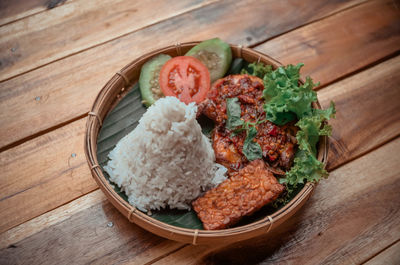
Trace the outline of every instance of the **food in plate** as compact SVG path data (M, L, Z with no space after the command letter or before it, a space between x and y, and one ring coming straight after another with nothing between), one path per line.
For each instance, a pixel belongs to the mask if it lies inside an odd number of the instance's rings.
M187 104L191 102L200 103L206 96L210 88L210 74L206 67L196 58L189 56L178 56L171 59L166 62L160 71L159 83L162 91L165 96L173 96L179 98L183 102Z
M219 169L215 162L214 153L208 138L202 134L201 128L196 119L196 107L194 103L187 105L172 97L167 97L159 100L149 108L140 120L138 126L131 132L119 141L116 146L109 154L110 159L104 168L109 175L111 180L127 194L129 203L143 211L164 208L190 209L190 202L198 197L203 191L212 187L223 180L224 172Z
M229 45L218 38L214 38L200 43L187 52L184 56L174 57L171 61L171 56L164 54L160 54L152 58L142 66L140 76L139 82L142 98L142 102L147 108L158 99L165 96L172 96L179 97L184 103L194 102L199 103L204 99L210 87L210 81L212 82L219 78L223 77L230 67L232 60L232 53Z
M308 181L317 182L328 175L323 164L316 158L317 152L316 145L321 135L329 135L331 128L324 122L335 115L334 103L326 110L313 109L311 104L318 99L313 89L316 85L308 76L304 84L299 81L301 64L274 69L269 65L233 61L230 69L244 66L240 73L224 75L231 64L232 56L228 45L217 38L198 44L184 56L169 58L162 55L155 57L143 66L140 80L145 80L145 88L141 89L143 100L150 105L155 102L143 116L135 130L120 141L109 155L110 160L105 168L112 182L116 183L128 196L129 203L143 211L164 208L190 209L191 204L206 229L222 229L232 226L242 218L273 202L281 206L289 201L298 187ZM197 119L207 116L214 124L210 139L204 136ZM148 89L148 81L157 77L160 90ZM223 176L227 171L228 179Z
M267 168L264 162L261 159L252 161L246 166L236 172L231 173L229 178L213 189L206 192L205 195L195 200L192 204L195 211L196 211L206 230L210 230L223 229L231 226L238 222L244 216L250 215L265 205L275 200L285 189L284 185L280 184L271 172Z

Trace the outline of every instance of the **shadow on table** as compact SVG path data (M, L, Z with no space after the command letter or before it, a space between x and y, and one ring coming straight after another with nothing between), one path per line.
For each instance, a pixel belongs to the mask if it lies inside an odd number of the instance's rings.
M273 263L277 262L279 256L279 261L282 261L283 252L287 251L290 247L302 238L295 238L299 235L297 230L300 228L300 220L303 220L304 207L285 223L274 230L267 235L262 235L258 237L230 245L210 254L204 257L201 263L204 264L246 264Z

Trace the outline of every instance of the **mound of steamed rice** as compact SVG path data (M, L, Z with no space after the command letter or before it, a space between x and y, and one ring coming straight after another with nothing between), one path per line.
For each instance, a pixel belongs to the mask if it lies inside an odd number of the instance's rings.
M189 209L191 201L199 196L203 191L212 187L224 180L225 170L216 166L214 152L208 138L202 134L201 128L196 119L197 106L193 103L187 105L172 97L167 97L159 100L149 108L139 121L138 126L130 133L120 140L116 146L109 154L109 162L104 168L109 175L111 181L118 185L127 195L129 203L143 211L164 208L168 205L170 208Z

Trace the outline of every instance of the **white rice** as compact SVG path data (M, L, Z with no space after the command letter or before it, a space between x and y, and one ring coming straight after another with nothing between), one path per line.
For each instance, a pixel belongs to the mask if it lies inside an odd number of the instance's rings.
M109 155L110 160L104 168L109 175L111 181L118 185L127 195L129 203L143 211L164 208L168 205L170 208L189 209L191 201L199 196L204 190L212 187L226 179L226 168L214 163L215 159L214 152L208 138L201 133L201 128L196 119L197 106L193 103L187 105L172 97L166 97L159 100L149 108L140 120L138 126L130 133L121 139Z

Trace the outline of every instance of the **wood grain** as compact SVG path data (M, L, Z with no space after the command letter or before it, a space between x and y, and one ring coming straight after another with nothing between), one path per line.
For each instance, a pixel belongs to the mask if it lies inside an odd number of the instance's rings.
M41 231L45 228L54 225L67 219L71 216L87 209L97 204L101 203L107 199L100 189L94 191L89 193L55 209L45 213L35 218L25 222L24 223L6 231L0 234L0 249L8 247L28 237Z
M77 0L67 5L28 17L0 28L0 55L0 81L17 75L80 51L111 40L128 33L188 11L205 5L216 0L193 1L178 1L168 2L152 0L148 1L134 1L118 0L114 1L100 0L93 1ZM14 52L9 50L15 48Z
M81 0L76 0L67 6L58 8L55 12L48 11L8 25L0 29L1 38L0 43L0 54L4 54L0 60L0 81L22 73L88 48L95 46L151 24L158 22L173 16L206 5L214 0L196 1L176 1L170 2L150 1L127 1L117 0L112 2L104 0L89 1ZM258 3L266 6L269 12L289 13L294 17L285 23L291 22L293 18L297 17L304 21L309 21L322 15L315 11L330 12L352 5L354 3L342 3L342 1L333 1L327 4L317 2L308 6L311 1L304 1L298 5L294 2L285 5L273 3L276 1L266 1L262 3ZM254 28L256 35L266 32L264 27L262 28ZM302 10L304 14L294 15L288 10ZM239 7L243 4L235 2L227 3ZM9 53L10 46L16 48L15 52ZM31 45L31 41L35 41L35 45ZM279 22L284 22L284 16ZM308 17L303 15L307 12ZM216 13L222 11L217 9ZM260 9L265 10L265 6Z
M75 122L7 151L0 153L0 167L2 171L0 178L0 233L28 220L96 189L97 185L91 177L84 153L83 146L83 139L85 124L85 119Z
M0 3L0 26L28 16L30 16L61 5L67 3L67 0L28 0L30 1L22 0L2 0ZM72 1L74 0L68 0L68 3Z
M136 264L143 264L179 248L182 244L163 239L152 234L131 223L125 218L106 200L99 200L91 206L82 211L76 211L74 203L67 204L62 211L55 210L51 215L53 220L57 220L57 216L62 218L56 223L46 224L46 218L39 217L40 231L26 238L0 250L0 264L54 264L54 260L59 264L84 264L88 263L97 264L113 264L129 262ZM69 218L64 218L65 211L70 212ZM25 234L24 229L19 230ZM84 199L88 199L88 194ZM26 226L25 230L30 230Z
M330 122L334 128L332 136L330 139L330 146L328 162L328 168L331 169L335 168L349 160L359 156L371 149L384 143L400 134L400 75L398 74L400 70L400 55L394 58L351 77L343 80L332 85L327 89L322 89L318 94L322 106L326 108L332 99L336 104L337 110L336 118Z
M400 137L386 145L332 172L327 180L322 181L305 207L292 218L269 236L263 236L244 242L235 244L224 248L212 246L187 246L153 264L255 264L358 264L383 248L399 240L400 236L400 197L398 193L400 186L400 156L397 155L400 148ZM375 180L379 175L379 181Z
M397 242L374 257L366 262L365 265L372 265L393 264L400 264L400 241L397 241Z
M156 48L174 43L208 38L218 36L232 43L253 44L286 31L323 16L360 2L351 2L333 1L328 4L322 4L318 1L307 1L299 6L295 3L283 6L276 1L268 1L268 4L258 5L258 0L253 2L219 2L185 14L122 37L118 39L56 62L8 81L0 83L0 121L4 124L0 128L0 134L5 136L0 139L0 149L36 134L40 134L59 124L73 120L87 112L99 90L115 72L137 57ZM256 25L265 18L266 14L272 16L266 27L257 30ZM243 23L237 24L237 17L242 17ZM165 32L162 36L153 32ZM302 12L295 12L299 7ZM24 109L30 109L29 113ZM39 101L35 100L39 96ZM24 108L19 107L24 104Z
M336 84L323 88L318 94L323 94L322 101L325 105L332 99L338 103L339 113L352 113L357 118L351 121L351 126L349 126L349 121L338 114L338 116L333 125L336 130L341 132L339 141L351 146L339 152L334 152L330 158L331 161L341 161L334 164L337 166L351 160L360 153L374 149L386 142L399 132L400 120L394 116L394 122L388 124L385 117L387 109L395 108L399 103L394 101L398 92L398 84L396 74L400 70L399 65L400 57L382 63L372 68L365 72L360 73L350 78L348 85L341 84L336 86ZM69 157L71 152L76 152L76 159L83 163L75 169L81 172L80 179L86 180L88 184L78 184L82 186L89 185L93 182L83 156L80 149L80 145L78 149L71 147L75 142L81 144L83 129L83 120L80 120L53 132L28 142L21 147L17 147L0 154L0 157L16 157L13 154L24 153L28 153L27 157L19 159L21 166L26 163L27 167L18 168L15 166L11 166L6 163L2 164L2 168L13 168L13 172L18 176L18 172L26 172L20 178L23 183L12 183L12 180L5 181L1 181L2 185L7 186L15 191L22 188L21 195L32 186L41 181L42 176L49 176L53 174L57 176L58 172L68 171L69 168L61 161L60 157ZM14 228L21 236L14 237L8 244L18 244L19 241L27 240L32 247L38 241L47 241L41 238L48 234L36 235L41 231L47 231L46 224L40 221L31 220L31 225L24 226L25 224ZM31 146L42 146L40 139L49 139L48 146L52 146L53 150L60 150L56 153L57 161L49 167L40 166L40 173L29 173L36 170L36 162L40 162L45 151L49 149L45 145L38 156L29 155L27 149L20 149L28 144ZM60 189L59 182L49 182L45 187L41 198L51 198L52 190L56 189L59 196L63 198L59 203L67 202L75 199L80 193L71 193L66 185L62 187L66 190ZM26 220L34 217L31 212L20 211L23 209L29 209L32 194L29 194L24 196L27 198L25 203L19 201L18 208L12 211L18 214L18 220L14 220L13 226L19 223L19 220ZM350 199L353 189L355 189L354 183L346 183L344 193L333 198L329 193L323 202L339 203L343 199ZM93 213L85 213L90 210L85 210L81 213L84 217L75 219L74 222L65 223L65 225L72 226L64 229L73 229L73 227L82 227L82 237L86 237L83 231L91 232L90 224L83 224L84 220ZM376 93L374 80L380 75L387 76L389 80L393 78L393 82L386 82L382 87L382 93ZM38 215L51 209L56 207L56 204L50 207L47 204L47 199L39 202L35 205L36 209L41 208L35 213ZM87 195L82 198L81 203L88 209L100 203ZM365 94L362 103L363 107L354 107L352 98L355 97L355 91L359 94ZM98 260L99 263L108 263L110 257L114 257L112 253L104 258L99 251L91 257ZM122 248L118 255L121 255L120 259L129 261L133 258L127 249ZM388 126L383 130L353 130L353 128L363 128L367 124L373 124L378 128ZM359 136L368 139L368 141L361 141L356 145L351 145L351 142ZM118 240L119 234L114 234L109 236L108 240L113 242ZM376 114L371 116L362 114L369 109L374 109ZM47 250L49 255L55 257L58 255L57 249L52 250ZM363 171L354 173L349 172L347 176L350 181L354 180L350 176L363 173ZM365 78L365 81L357 83L353 80L359 76ZM59 177L60 181L68 179L69 174L67 173ZM55 213L54 220L59 216L62 221L64 216L60 213ZM3 215L10 212L1 212L0 220L3 220ZM324 211L324 205L320 206L319 211ZM336 189L332 191L323 191L322 194L326 192L335 193ZM120 214L115 218L125 219ZM69 134L70 131L76 132L78 135ZM377 104L376 102L387 102L387 104ZM381 171L382 175L386 175L387 171ZM331 188L339 184L329 184ZM51 135L64 135L60 138ZM203 253L202 248L195 250ZM335 180L335 174L329 178ZM356 181L357 187L362 184ZM29 235L33 237L33 239L28 240ZM177 249L183 245L175 245ZM0 239L6 237L1 234ZM363 186L359 189L368 189ZM156 253L167 253L160 250L161 251ZM145 253L152 253L149 246L149 252ZM68 139L73 136L74 140ZM393 102L397 105L391 106ZM169 249L170 252L176 249ZM192 252L187 255L194 255ZM389 92L393 90L395 94ZM377 167L373 163L371 166ZM71 215L76 215L72 211ZM24 216L29 213L29 217ZM28 179L31 175L32 180ZM8 201L10 205L13 202ZM128 244L127 248L132 246ZM101 210L98 206L96 209ZM18 152L13 150L21 150ZM373 181L372 177L369 181ZM318 189L323 185L324 181ZM124 230L120 233L124 234Z
M342 77L350 74L389 55L400 51L400 1L383 0L369 2L337 14L318 22L283 35L257 47L257 49L279 60L284 64L296 64L303 61L305 65L302 69L302 74L312 76L315 81L319 81L322 85L326 85Z
M20 41L26 46L53 42L52 36L56 38L55 46L36 52L36 47L27 47L34 53L21 53L22 58L11 58L7 52L18 54L24 47L11 46L1 53L13 67L14 59L21 72L31 71L0 84L0 151L0 169L0 264L46 264L55 262L65 264L93 263L154 264L255 264L345 264L367 262L371 264L398 263L400 232L400 166L400 123L400 78L398 74L400 69L399 42L399 1L332 1L323 3L319 1L252 1L248 2L220 1L133 32L118 28L119 14L107 18L117 37L103 36L100 31L84 37L88 42L71 39L59 33L47 36L42 32L84 21L81 14L71 14L72 21L61 12L68 12L67 4L50 11L39 11L33 6L44 1L32 0L27 11L16 10L14 18L25 22L29 33L16 31L10 26L12 45ZM254 45L272 37L271 41L256 48L268 53L269 47L282 57L285 63L304 60L307 66L303 72L328 85L319 91L320 100L325 107L332 98L337 103L338 115L332 123L336 129L332 138L329 169L335 169L328 180L322 182L305 208L272 234L229 246L189 246L159 238L128 222L108 201L92 180L82 150L84 116L99 89L116 70L142 53L173 42L207 38L214 34L234 43ZM48 41L23 38L37 31L42 38L49 37ZM80 24L75 33L79 36L92 25ZM29 29L29 18L44 18ZM100 8L86 3L88 14ZM100 10L98 14L115 14L113 10ZM377 63L377 65L354 75L350 75ZM2 29L8 27L0 27L0 44L3 39ZM42 16L35 11L50 14L54 16ZM103 19L95 16L89 19L97 21ZM105 25L98 23L94 27L98 29ZM341 10L346 11L321 19ZM18 67L10 70L18 74ZM20 4L18 0L11 4L15 6ZM0 25L3 18L0 7ZM298 27L295 31L279 35ZM194 0L194 5L203 3ZM7 25L18 25L18 21ZM12 143L23 143L13 147Z

